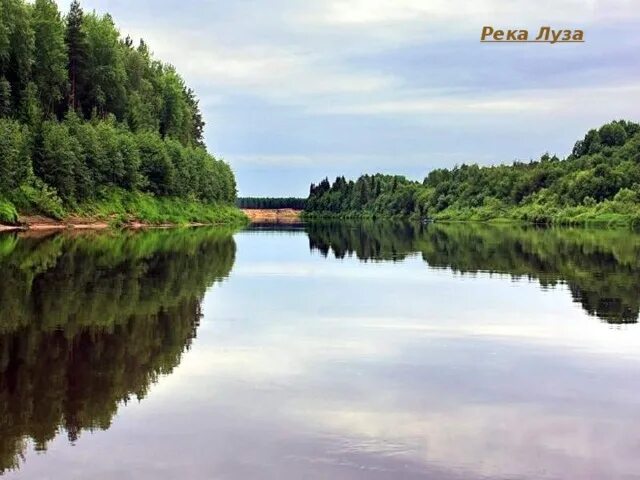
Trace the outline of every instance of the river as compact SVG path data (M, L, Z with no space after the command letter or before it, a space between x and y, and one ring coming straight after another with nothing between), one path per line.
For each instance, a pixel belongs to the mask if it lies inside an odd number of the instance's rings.
M431 479L640 479L640 325L640 234L624 230L542 229L507 226L382 223L315 223L289 226L258 225L239 232L204 228L139 232L5 234L0 236L0 473L7 479Z

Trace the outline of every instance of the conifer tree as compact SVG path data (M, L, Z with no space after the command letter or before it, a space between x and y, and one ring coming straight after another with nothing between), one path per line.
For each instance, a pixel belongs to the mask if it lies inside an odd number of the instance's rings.
M33 19L35 50L35 60L33 70L33 79L37 88L42 108L46 117L51 117L66 91L67 83L67 73L66 66L67 58L64 40L64 27L56 3L52 0L36 0L34 6Z
M69 98L69 108L78 111L81 109L81 102L84 91L86 78L87 44L86 33L84 29L84 13L78 1L74 0L71 4L69 12L66 19L65 41L68 61L67 66L70 85Z

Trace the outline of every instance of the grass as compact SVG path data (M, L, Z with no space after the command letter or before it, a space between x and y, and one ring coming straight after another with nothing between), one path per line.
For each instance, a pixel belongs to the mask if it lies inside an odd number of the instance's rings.
M223 204L207 204L194 200L189 200L173 197L156 197L147 193L131 192L119 189L106 189L100 192L97 199L71 207L64 207L62 202L53 191L41 186L23 186L13 196L12 201L0 199L0 223L18 224L18 212L25 215L42 215L63 221L72 217L81 217L91 221L107 221L116 228L134 221L152 225L170 224L175 225L187 225L196 223L209 224L240 225L245 224L249 221L244 213L233 205Z
M116 225L133 221L151 224L166 224L185 225L195 223L218 224L233 224L246 223L247 217L235 206L223 204L209 204L172 197L155 197L151 195L139 192L130 192L111 188L100 195L100 199L80 205L69 214L101 220L109 220Z
M560 207L547 204L529 204L520 206L498 205L488 205L470 208L451 206L432 215L428 215L426 219L439 222L467 222L500 223L539 224L563 226L594 226L599 227L640 226L640 206L637 202L623 201L613 199L604 201L593 205L585 205ZM345 220L350 219L421 219L415 214L408 216L392 216L366 211L349 211L340 213L326 212L303 212L302 218L306 220L323 219Z
M17 224L18 220L18 214L14 204L2 198L0 198L0 223L8 224L12 225Z

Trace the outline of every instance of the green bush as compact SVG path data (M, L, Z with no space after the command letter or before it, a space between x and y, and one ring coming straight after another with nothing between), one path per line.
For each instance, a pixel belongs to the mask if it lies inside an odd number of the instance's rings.
M58 196L55 190L51 188L38 179L34 179L31 184L22 185L18 191L14 194L14 202L19 210L28 214L41 214L56 219L61 219L66 215L66 211L61 200Z
M239 210L233 206L223 203L206 203L186 200L176 197L159 197L148 193L136 192L131 192L121 189L111 188L101 190L98 194L97 199L80 205L72 213L97 219L109 220L112 224L123 225L131 221L138 221L150 224L187 224L196 223L219 224L245 224L248 218Z
M15 207L12 203L0 198L0 223L9 224L13 225L18 223L18 214Z

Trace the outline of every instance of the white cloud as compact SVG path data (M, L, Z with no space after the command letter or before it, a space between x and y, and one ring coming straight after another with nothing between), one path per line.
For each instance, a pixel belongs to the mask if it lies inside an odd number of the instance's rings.
M534 89L471 94L455 93L422 99L421 91L416 91L409 95L405 94L405 98L386 100L375 102L320 106L319 111L332 114L389 115L424 114L479 114L484 115L521 114L534 116L546 113L556 115L579 114L583 109L611 111L614 106L622 113L634 104L640 103L640 85L636 84L587 87Z
M479 21L504 22L516 27L525 23L547 22L593 22L608 19L626 19L639 16L637 4L631 0L544 0L533 2L526 0L477 0L473 1L463 0L338 0L325 3L325 14L318 17L321 21L333 24L368 24L373 25L421 22L427 24L454 22L457 28L473 26L477 26Z
M118 19L124 33L145 38L159 58L174 64L187 79L226 95L251 95L275 104L298 105L310 113L382 114L461 113L506 113L526 110L533 113L543 113L554 109L579 94L579 85L569 93L565 87L546 92L512 91L509 84L470 96L459 93L455 87L457 78L450 78L451 88L435 90L426 85L421 89L409 87L402 73L355 65L351 58L354 54L374 56L407 43L419 42L426 51L433 48L429 43L461 38L457 30L470 28L478 30L485 23L510 27L549 24L560 27L569 27L584 22L603 22L608 20L638 18L640 14L632 0L546 0L541 2L484 0L469 1L457 0L343 0L311 3L279 2L271 10L267 4L246 5L249 21L242 18L237 6L229 13L220 7L219 17L197 19L199 8L194 4L188 21L177 17L175 27L167 35L166 20L150 23L146 20ZM421 70L447 71L456 62L449 58L445 64L421 66ZM546 57L538 51L536 61L544 62ZM431 37L434 27L440 36ZM102 6L103 2L95 1L92 6ZM193 28L193 22L201 24L201 28ZM509 75L508 70L495 75ZM557 55L548 49L545 54ZM464 69L459 63L455 69Z
M263 164L281 168L337 161L364 169L376 154L394 152L403 145L412 145L414 158L435 158L473 149L474 155L499 160L534 156L543 151L571 145L583 130L615 118L639 118L638 69L632 61L633 47L640 47L637 0L474 0L332 0L313 2L286 0L247 2L195 2L173 0L129 2L122 0L84 0L85 10L111 11L123 34L146 39L158 59L174 64L201 98L212 149L235 165ZM584 28L587 42L578 46L504 46L483 48L477 40L484 23L506 28L524 27L534 30L545 24L558 28ZM477 144L487 130L500 130L503 135L498 145ZM451 138L441 134L453 126L463 141L452 145ZM392 170L398 159L390 157L386 164ZM300 178L301 185L315 179ZM527 132L526 139L513 138ZM531 125L541 126L532 133Z

